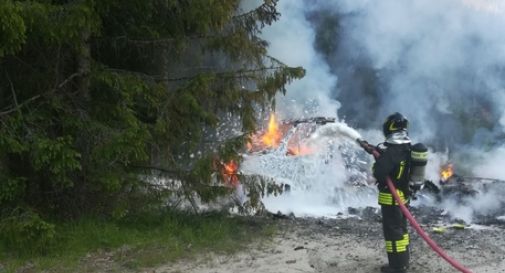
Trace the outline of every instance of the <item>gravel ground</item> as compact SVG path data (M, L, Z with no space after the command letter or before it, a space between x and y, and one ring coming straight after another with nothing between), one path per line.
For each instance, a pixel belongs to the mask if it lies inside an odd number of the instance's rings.
M195 273L247 273L251 272L280 273L318 272L322 273L339 272L379 272L379 267L387 262L380 221L376 213L369 213L359 218L331 219L275 217L269 221L275 222L279 227L279 232L268 242L254 244L240 252L232 255L216 255L212 253L206 253L195 259L162 266L147 272L166 273L178 273L182 272ZM422 225L439 245L450 255L473 272L487 272L492 273L505 272L505 225L498 224L485 226L471 225L463 229L454 228L450 224L440 225L440 220L433 217L423 217ZM413 273L442 272L446 273L458 272L433 252L415 232L411 230L411 267L409 271ZM445 231L438 233L433 231L433 227L443 227Z

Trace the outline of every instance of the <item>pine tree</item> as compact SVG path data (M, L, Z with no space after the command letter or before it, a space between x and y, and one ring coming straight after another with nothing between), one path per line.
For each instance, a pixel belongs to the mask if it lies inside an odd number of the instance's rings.
M0 164L0 205L9 212L18 207L45 215L78 216L86 212L121 216L136 208L148 208L150 203L146 196L157 198L172 188L158 187L145 178L158 173L182 185L183 193L190 197L195 193L204 199L210 199L229 191L212 185L212 175L217 171L216 161L240 160L238 154L248 136L256 128L258 111L273 104L276 93L284 91L287 83L304 75L304 69L289 67L267 55L267 42L259 37L261 29L279 18L275 0L265 0L260 7L240 14L240 0L101 0L56 0L18 1L7 0L0 3ZM240 133L217 137L214 133L231 117L231 121L238 122Z

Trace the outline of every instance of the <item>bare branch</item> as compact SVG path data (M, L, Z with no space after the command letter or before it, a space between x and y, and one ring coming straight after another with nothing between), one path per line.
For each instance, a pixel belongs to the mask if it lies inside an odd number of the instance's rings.
M77 72L71 75L62 82L55 88L49 92L47 93L50 93L58 90L62 88L71 81L75 78L80 76L83 75L84 72L80 71L81 72Z
M130 166L135 168L142 169L146 169L155 170L164 173L168 174L175 175L177 176L180 172L176 170L167 169L162 167L157 166L141 165L132 165Z
M57 86L51 90L45 93L34 96L30 98L19 104L18 104L16 96L15 99L14 97L15 103L14 107L8 110L0 112L0 117L10 114L16 111L20 111L21 108L30 103L42 97L43 96L53 93L62 88L75 78L82 75L81 71L76 73L72 74ZM11 88L13 92L14 92L13 86L11 81ZM14 94L15 97L15 93L12 94ZM10 78L9 81L10 83Z
M19 113L22 113L18 110L20 110L17 99L17 96L12 82L8 73L6 71L6 77L10 85L10 87L12 94L14 102L15 109L19 111Z
M287 67L282 65L278 65L280 66L264 67L254 69L244 70L244 69L228 71L213 73L216 77L223 78L251 79L258 79L253 74L261 72L275 71ZM189 76L185 76L176 78L171 78L160 75L152 75L140 72L113 68L106 69L113 72L129 74L155 81L166 81L171 82L192 80L202 74L197 74Z
M8 110L1 112L0 113L0 117L3 116L7 115L11 113L19 110L24 106L29 103L35 100L36 100L41 97L41 95L37 95L12 108Z
M148 39L141 39L131 38L126 35L121 35L123 36L119 36L103 39L100 40L108 40L114 42L124 42L131 45L140 46L165 46L172 45L179 41L188 40L192 40L207 39L215 36L206 36L202 35L188 36L180 39L174 38L170 38Z

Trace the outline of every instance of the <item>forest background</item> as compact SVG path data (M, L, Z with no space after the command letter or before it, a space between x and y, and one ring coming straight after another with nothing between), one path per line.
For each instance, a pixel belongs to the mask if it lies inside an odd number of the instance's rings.
M242 234L229 229L251 230L245 219L230 219L222 215L193 216L174 211L170 200L175 196L193 202L195 198L206 201L233 193L218 174L224 162L240 161L240 152L260 121L275 105L275 94L285 91L285 85L304 76L303 67L289 67L267 54L268 43L259 36L262 28L275 22L280 16L276 9L277 0L266 0L255 9L243 13L239 0L145 0L52 0L18 1L6 0L0 2L0 238L1 246L0 269L13 270L31 260L41 259L36 266L52 266L49 257L69 256L69 264L75 264L81 254L105 247L114 248L136 239L137 249L153 244L155 238L163 238L156 244L166 246L159 260L177 256L173 246L194 243L206 247ZM250 207L256 207L267 184L259 180L242 178L250 193Z

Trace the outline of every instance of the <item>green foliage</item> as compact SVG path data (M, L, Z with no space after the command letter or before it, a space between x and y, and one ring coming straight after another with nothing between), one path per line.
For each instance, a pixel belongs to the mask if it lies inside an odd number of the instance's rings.
M81 170L81 166L79 160L81 156L72 146L73 141L69 135L65 137L59 137L54 140L48 139L40 139L34 142L31 159L33 160L33 166L35 171L48 170L57 181L59 183L69 186L73 183L68 174L77 170Z
M254 238L262 238L271 234L272 227L271 223L236 217L232 218L222 214L192 215L170 212L147 213L131 215L120 220L113 221L92 217L84 217L76 221L70 221L58 224L50 244L43 245L38 251L42 251L47 255L41 256L29 245L24 248L13 241L12 248L0 243L0 259L7 272L14 272L28 262L33 263L35 271L66 272L79 272L76 268L80 266L96 272L102 272L104 268L94 268L95 260L105 255L112 258L116 263L124 266L116 271L121 272L153 266L183 257L190 257L194 253L204 250L212 249L213 251L229 253L241 249ZM32 219L31 226L38 226ZM17 227L22 226L17 223L12 222Z
M82 43L83 34L90 35L99 31L100 24L100 19L94 11L92 1L77 1L64 5L48 4L47 1L25 1L17 3L22 13L23 21L26 24L28 43L46 46L57 44L68 44L78 49Z
M23 193L26 187L26 178L22 177L7 177L3 176L5 177L0 177L0 179L3 181L0 185L0 203L5 203L13 201L20 197Z
M0 155L7 153L19 154L23 152L26 152L29 148L22 140L18 138L18 135L22 129L22 118L18 115L13 115L4 119L3 118L4 125L4 129L0 135Z
M132 1L110 0L108 1L97 1L97 12L104 21L103 28L107 35L124 35L136 39L156 39L165 37L172 38L186 39L191 35L207 35L212 32L221 30L229 21L231 17L236 10L239 1L235 0L231 0L217 1L213 0L193 1L179 1L175 0L165 1Z
M26 27L24 21L22 17L22 10L19 5L17 5L10 0L0 2L0 41L2 41L0 45L0 58L8 54L13 54L20 50L25 41L26 37Z
M49 239L53 226L40 219L97 214L121 219L142 209L153 209L166 203L168 194L189 197L196 194L204 201L231 193L230 188L216 187L216 172L220 171L215 162L240 161L239 154L249 133L256 129L257 111L273 105L276 92L285 92L285 84L304 76L303 68L292 68L267 55L267 43L259 37L261 29L279 18L275 0L266 0L258 8L243 14L237 14L240 0L210 0L198 1L176 0L161 1L109 0L50 1L46 0L20 1L5 0L0 3L0 205L8 211L21 206L32 210L29 225ZM153 184L154 170L161 171L167 180L182 182L179 188ZM217 135L221 127L238 125L230 135ZM258 195L253 195L253 204L258 204ZM250 189L259 190L264 188L251 185Z
M37 254L44 253L53 242L56 234L55 225L47 222L42 219L36 214L30 211L25 211L19 208L4 216L0 222L0 241L4 249L8 249L13 252L23 252L31 254Z

